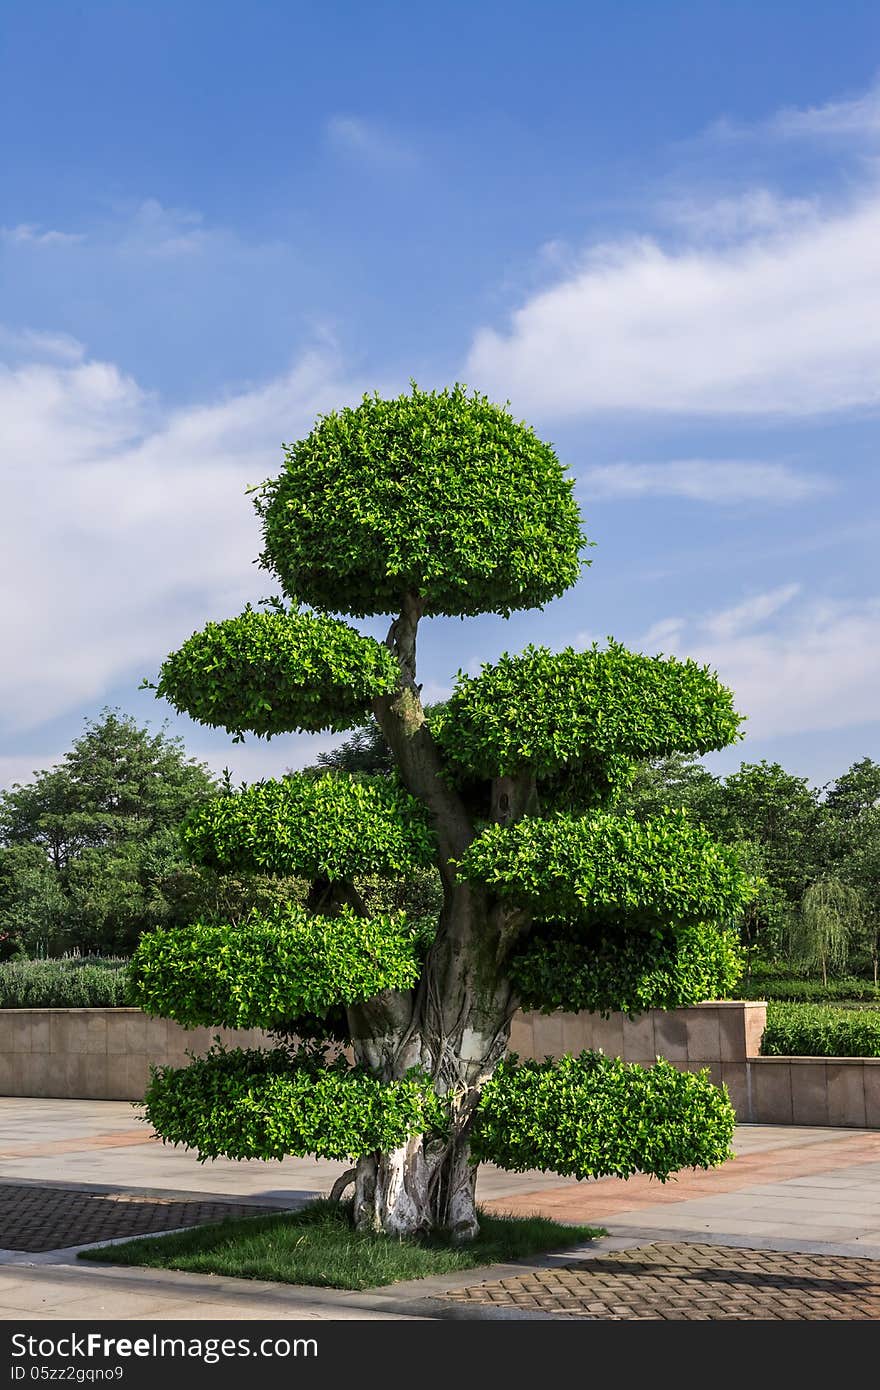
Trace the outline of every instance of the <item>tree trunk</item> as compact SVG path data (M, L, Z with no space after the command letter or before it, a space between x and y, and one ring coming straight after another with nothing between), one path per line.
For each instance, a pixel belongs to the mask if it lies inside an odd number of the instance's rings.
M428 809L437 843L437 864L445 894L438 928L416 989L405 994L389 992L347 1011L355 1057L384 1081L399 1079L414 1065L429 1075L436 1092L449 1103L449 1129L442 1137L417 1135L394 1152L363 1155L356 1167L354 1217L358 1229L413 1236L434 1229L448 1230L457 1242L472 1239L478 1232L475 1199L476 1168L469 1160L469 1137L482 1086L505 1054L515 1002L506 973L511 949L529 921L528 914L495 900L488 890L459 882L455 865L477 832L470 810L445 777L443 761L426 722L416 678L416 636L424 604L418 594L406 594L400 615L392 624L386 642L401 666L399 689L374 701L373 710L406 788ZM533 776L496 778L491 789L491 818L506 824L538 809Z
M498 945L509 926L510 914L494 905L489 908L483 893L461 885L447 898L437 939L427 958L419 987L413 994L385 994L347 1011L356 1059L387 1082L401 1077L415 1065L430 1075L437 1093L448 1099L449 1129L442 1137L417 1135L395 1151L362 1156L356 1167L354 1213L356 1228L396 1235L414 1235L440 1229L449 1232L457 1243L473 1239L479 1231L475 1202L476 1167L470 1161L470 1133L482 1089L506 1051L514 1002L503 964L498 964Z
M355 1180L354 1221L357 1229L397 1236L413 1236L437 1230L448 1230L455 1242L472 1240L479 1230L475 1202L476 1166L470 1163L467 1138L462 1139L449 1148L426 1143L423 1136L415 1136L397 1150L365 1156L358 1161Z

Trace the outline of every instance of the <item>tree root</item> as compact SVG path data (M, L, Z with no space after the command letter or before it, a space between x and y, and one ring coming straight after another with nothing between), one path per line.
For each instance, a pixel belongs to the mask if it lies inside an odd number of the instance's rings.
M333 1185L331 1189L329 1199L332 1201L341 1201L344 1191L355 1181L357 1170L352 1168L342 1174Z

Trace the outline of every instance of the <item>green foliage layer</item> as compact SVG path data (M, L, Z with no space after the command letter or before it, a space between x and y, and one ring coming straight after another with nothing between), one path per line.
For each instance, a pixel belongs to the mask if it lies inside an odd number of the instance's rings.
M614 932L607 934L598 929L573 937L570 925L548 923L529 938L527 947L513 959L510 974L522 1006L527 1009L608 1012L619 1010L634 1015L649 1009L684 1008L703 1001L731 997L743 970L743 954L736 931L702 924L664 933Z
M233 1159L281 1159L292 1156L347 1160L378 1150L390 1151L405 1143L408 1137L443 1125L443 1109L427 1078L414 1074L385 1084L360 1068L351 1067L342 1056L331 1062L323 1058L292 1060L286 1049L225 1051L217 1048L183 1068L154 1068L146 1097L146 1117L164 1141L198 1150L200 1161L221 1156Z
M259 1027L288 1033L291 1022L301 1015L323 1015L335 1006L359 1003L386 989L409 989L418 979L417 939L406 928L404 919L380 916L365 920L344 907L333 919L313 915L294 905L278 908L269 919L254 913L237 926L196 924L182 929L158 930L143 937L128 969L134 1001L147 1013L172 1018L187 1026Z
M261 563L278 575L287 593L321 610L360 616L400 612L406 592L422 595L425 614L471 615L541 606L577 582L583 538L571 483L552 448L501 407L459 385L437 392L413 391L392 400L367 395L359 406L324 415L306 439L286 448L284 473L264 488L257 503L264 525L265 547Z
M459 672L454 691L431 726L451 762L472 775L487 777L514 774L527 765L540 775L552 773L588 754L600 763L659 756L671 751L704 752L726 746L737 738L740 718L733 709L731 694L708 669L688 660L648 658L610 640L606 649L552 651L531 646L518 656L503 655L496 664L483 666L480 676L471 678Z
M542 1170L584 1178L607 1176L628 1177L637 1172L649 1173L663 1181L683 1167L716 1167L728 1158L736 1117L725 1089L713 1086L707 1073L681 1072L664 1060L648 1068L587 1051L578 1057L567 1055L557 1060L520 1062L513 1053L503 1061L483 1090L474 1136L474 1157L512 1171Z
M760 1049L761 1055L774 1056L880 1057L880 1011L855 1009L847 1010L807 1004L770 1003L767 1012L767 1022Z
M646 823L601 812L581 819L558 813L546 819L527 817L509 826L490 825L469 846L458 865L460 878L490 884L497 892L536 909L542 916L590 922L624 921L628 926L655 923L664 926L733 918L747 897L751 887L739 871L734 851L717 844L702 827L691 822L685 813L671 812Z
M119 958L77 957L73 958L32 960L20 959L0 964L0 1008L106 1008L130 1005L125 960Z
M181 831L185 848L193 863L224 871L245 871L349 881L360 875L400 877L430 864L435 847L424 806L388 777L352 778L330 774L317 778L293 773L282 780L261 782L234 794L217 796L186 819Z
M372 700L395 690L400 674L396 661L384 645L361 634L344 622L308 613L258 612L248 607L239 617L206 625L163 662L156 691L176 709L211 727L222 727L240 739L245 731L267 736L292 731L345 730L362 723Z

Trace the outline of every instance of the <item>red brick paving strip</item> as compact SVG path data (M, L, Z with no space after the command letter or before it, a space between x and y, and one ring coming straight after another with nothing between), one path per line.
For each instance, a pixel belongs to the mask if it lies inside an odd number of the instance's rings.
M151 1131L142 1128L137 1130L124 1131L65 1139L43 1141L38 1143L7 1145L0 1148L0 1159L27 1157L40 1157L106 1148L125 1147L161 1142L158 1136Z
M658 1243L447 1292L444 1299L472 1305L489 1305L553 1315L598 1320L875 1320L880 1318L880 1262L854 1258L829 1257L690 1244Z
M515 1214L539 1214L565 1222L599 1221L603 1218L650 1206L681 1202L737 1191L747 1187L832 1172L862 1164L880 1162L880 1132L814 1144L739 1156L716 1170L686 1169L664 1184L641 1173L627 1180L607 1178L546 1188L485 1201L481 1204L487 1209Z
M232 1218L275 1214L285 1208L172 1197L148 1197L122 1193L102 1193L51 1187L0 1184L0 1249L34 1253L119 1238L150 1234Z

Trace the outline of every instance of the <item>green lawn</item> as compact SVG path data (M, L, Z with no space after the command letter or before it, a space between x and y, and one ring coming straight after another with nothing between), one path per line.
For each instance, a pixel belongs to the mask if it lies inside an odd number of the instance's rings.
M475 1243L456 1248L440 1236L418 1241L357 1233L350 1227L347 1206L321 1199L296 1212L270 1217L234 1219L173 1234L144 1238L80 1252L79 1258L97 1262L152 1267L354 1290L519 1259L552 1250L564 1250L606 1233L600 1228L564 1225L539 1217L521 1219L480 1213L481 1231Z

